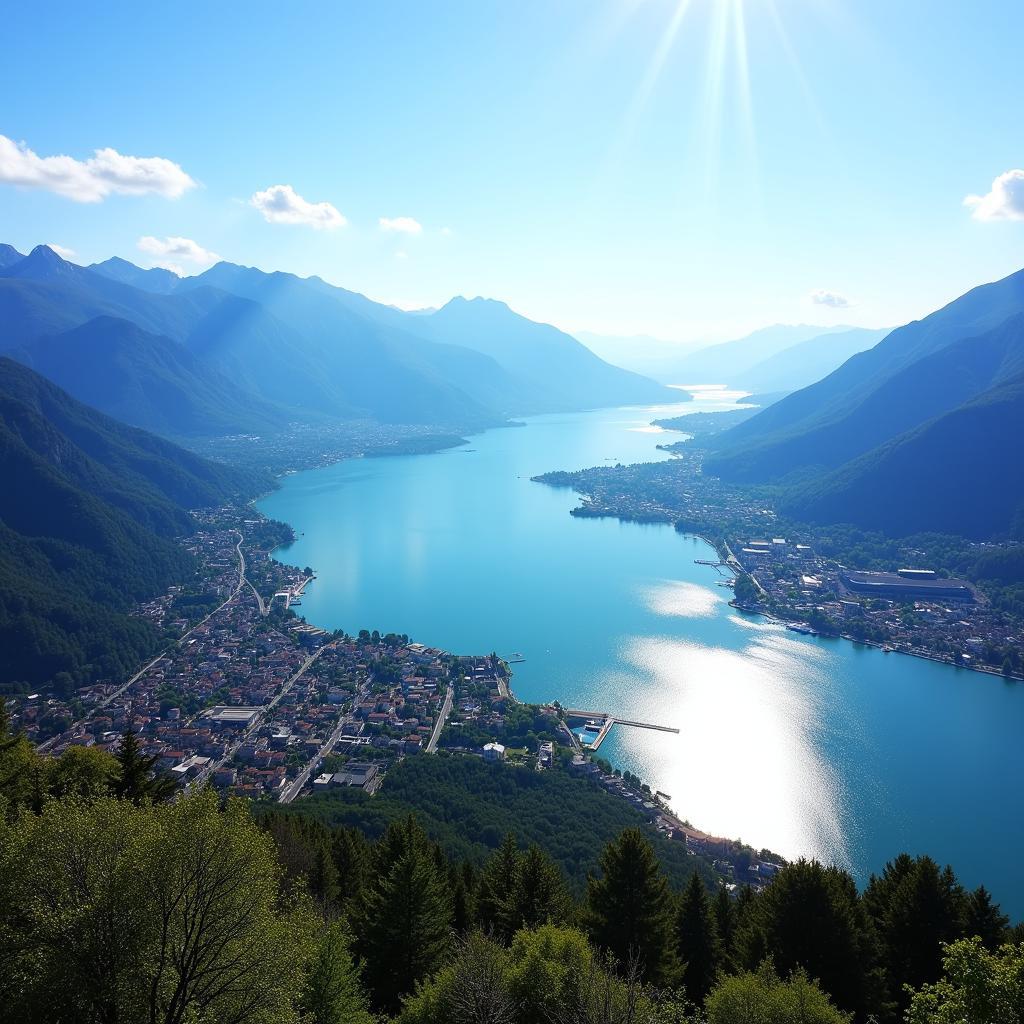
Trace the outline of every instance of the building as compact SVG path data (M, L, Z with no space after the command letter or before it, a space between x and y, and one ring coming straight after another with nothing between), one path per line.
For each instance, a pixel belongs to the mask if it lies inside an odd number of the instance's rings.
M915 570L903 569L896 573L872 572L845 570L840 573L840 579L845 588L852 593L865 596L891 599L899 601L910 601L916 599L954 601L964 603L973 603L975 599L974 592L969 583L963 580L939 578L932 570Z
M329 785L340 787L367 788L376 778L379 772L379 768L376 764L368 762L357 762L353 761L346 764L343 771L334 774Z
M485 745L483 749L483 756L486 761L492 762L503 761L505 758L505 748L502 744L495 742L490 742Z
M263 707L256 707L214 706L203 712L203 717L208 718L215 728L247 728L254 723L263 710Z

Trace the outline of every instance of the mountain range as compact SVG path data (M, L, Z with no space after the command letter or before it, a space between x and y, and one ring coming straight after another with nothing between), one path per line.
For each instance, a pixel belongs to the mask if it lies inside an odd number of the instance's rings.
M180 278L165 269L143 269L117 257L87 268L70 263L43 245L24 256L6 245L0 251L0 350L52 377L77 397L119 418L169 436L183 438L244 432L269 433L290 424L354 418L470 431L499 424L516 415L678 399L678 395L645 378L603 362L568 334L519 316L499 301L455 299L437 312L407 313L320 280L220 263L196 277Z
M814 522L848 522L900 534L939 529L981 538L1009 531L1024 503L1024 480L1016 443L1024 431L1024 279L1023 270L1000 281L977 287L931 315L893 331L874 347L856 355L820 381L781 400L750 419L710 440L705 470L734 482L783 484L782 508Z

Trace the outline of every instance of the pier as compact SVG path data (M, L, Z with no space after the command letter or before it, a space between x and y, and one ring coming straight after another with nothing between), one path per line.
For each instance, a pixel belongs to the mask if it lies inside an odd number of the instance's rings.
M564 712L567 723L573 719L588 721L600 722L600 728L593 740L585 741L581 740L590 750L597 751L614 725L620 725L669 733L679 734L680 729L659 724L626 719L613 716L606 712L569 708Z

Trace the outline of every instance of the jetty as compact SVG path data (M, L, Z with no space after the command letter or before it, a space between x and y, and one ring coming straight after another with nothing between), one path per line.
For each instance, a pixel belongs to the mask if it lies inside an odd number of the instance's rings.
M679 728L659 724L621 718L605 712L572 708L567 708L564 713L567 724L572 720L579 720L585 723L593 723L597 727L592 730L597 734L591 739L580 737L582 744L593 751L597 751L607 737L612 727L618 725L670 733L679 734Z

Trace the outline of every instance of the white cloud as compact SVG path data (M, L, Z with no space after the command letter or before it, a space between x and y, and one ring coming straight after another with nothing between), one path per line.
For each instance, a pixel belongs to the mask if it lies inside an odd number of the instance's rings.
M64 155L40 157L23 143L18 143L0 134L0 182L31 188L48 190L79 202L98 202L112 194L137 195L154 194L169 198L178 198L197 183L177 164L164 158L125 156L110 148L98 149L93 156L83 161Z
M151 236L141 236L137 243L138 249L154 258L153 265L163 267L183 277L185 273L181 263L186 262L197 266L207 267L221 260L219 255L206 249L193 240L187 238L171 236L161 239Z
M76 254L75 250L55 243L46 243L46 245L64 260L71 260Z
M381 229L387 232L395 232L407 234L420 234L422 231L422 225L417 221L410 217L401 216L393 218L383 217L379 218L379 225Z
M825 306L836 309L841 309L850 308L853 304L851 300L845 296L836 292L823 289L818 289L810 293L809 298L813 304Z
M973 218L982 221L1005 220L1024 220L1024 169L1012 169L996 177L989 192L985 196L969 195L964 200L964 205L971 209Z
M329 202L310 203L302 197L289 185L275 185L254 194L250 200L251 205L261 212L265 220L271 223L300 224L311 226L317 229L332 229L346 226L347 219Z

